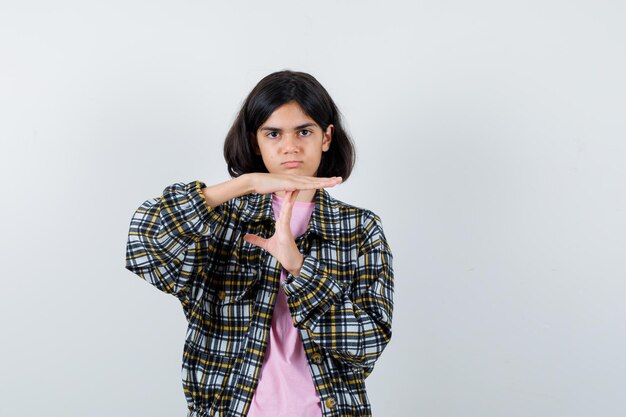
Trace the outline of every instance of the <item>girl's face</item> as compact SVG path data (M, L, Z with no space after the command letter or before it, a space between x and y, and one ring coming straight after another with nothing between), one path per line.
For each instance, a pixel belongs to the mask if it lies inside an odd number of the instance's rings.
M307 116L297 102L291 101L277 108L256 132L256 139L253 143L256 153L261 155L263 162L269 173L291 174L307 176L316 176L323 152L328 151L332 137L332 131L334 127L331 123L324 132L314 120Z

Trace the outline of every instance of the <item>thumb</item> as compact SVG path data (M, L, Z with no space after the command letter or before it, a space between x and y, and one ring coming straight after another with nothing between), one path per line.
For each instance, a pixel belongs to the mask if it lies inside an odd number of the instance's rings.
M262 238L256 235L250 234L246 234L243 238L245 241L260 247L264 249L266 249L266 243L267 239Z

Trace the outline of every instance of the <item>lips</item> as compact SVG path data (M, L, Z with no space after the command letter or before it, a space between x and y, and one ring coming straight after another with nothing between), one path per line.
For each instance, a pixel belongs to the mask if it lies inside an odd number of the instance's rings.
M283 162L282 165L289 168L294 168L300 166L302 163L302 161L285 161L287 162Z

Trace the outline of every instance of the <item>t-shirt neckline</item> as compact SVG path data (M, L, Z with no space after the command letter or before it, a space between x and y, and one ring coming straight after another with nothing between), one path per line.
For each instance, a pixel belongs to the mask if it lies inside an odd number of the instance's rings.
M298 205L304 205L308 206L315 205L315 202L313 201L309 202L305 201L295 201L295 204ZM279 196L274 193L272 193L272 198L276 200L280 203L283 203L285 199L285 197L283 197Z

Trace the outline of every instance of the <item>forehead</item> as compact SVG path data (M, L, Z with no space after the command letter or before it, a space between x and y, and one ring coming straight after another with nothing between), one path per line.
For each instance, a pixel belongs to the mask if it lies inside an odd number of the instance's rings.
M313 119L308 116L297 102L290 102L279 106L261 126L260 128L271 126L282 129L296 128L305 124L312 124L318 126Z

